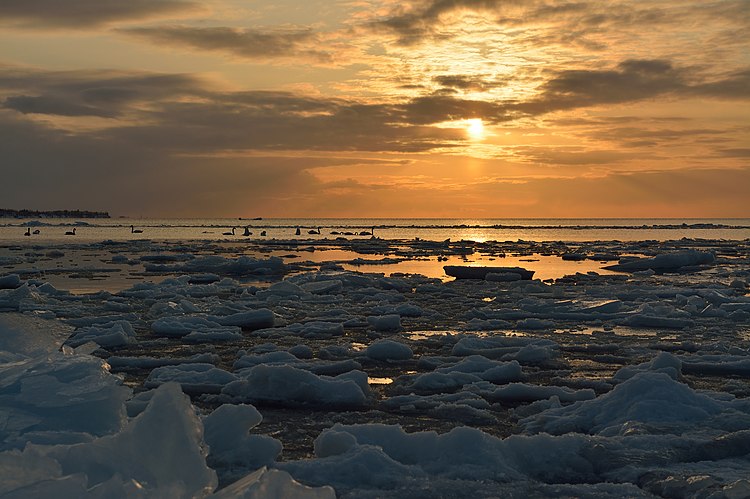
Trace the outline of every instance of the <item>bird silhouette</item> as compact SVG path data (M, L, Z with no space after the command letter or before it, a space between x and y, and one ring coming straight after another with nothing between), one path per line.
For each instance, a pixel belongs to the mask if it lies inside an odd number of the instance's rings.
M267 234L265 230L263 230L262 232L261 230L260 236L265 237Z
M231 236L235 235L235 227L232 227L231 232L225 232L221 234L223 235Z
M301 235L301 230L299 226L296 229L295 235Z
M40 229L36 229L31 233L36 234L40 234Z
M131 233L141 233L144 231L140 229L135 229L133 225L131 225Z
M252 233L253 232L249 231L249 226L245 226L243 236L247 236L245 237L252 235Z
M307 234L315 235L319 235L321 234L321 230L319 226L317 229L318 230L312 229L307 232L309 233Z
M31 232L30 228L27 228L26 233L25 231L24 236L31 236Z
M67 231L66 230L65 235L69 235L73 236L76 235L76 228L73 228L72 231Z

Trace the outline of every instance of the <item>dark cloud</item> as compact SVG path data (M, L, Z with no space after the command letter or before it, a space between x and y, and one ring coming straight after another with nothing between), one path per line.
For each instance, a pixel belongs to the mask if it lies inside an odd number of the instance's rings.
M1 0L0 5L0 23L33 28L90 28L121 21L139 20L157 16L176 14L197 9L200 3L186 0L24 0Z
M739 99L750 98L750 69L736 72L729 75L723 79L709 82L693 86L689 91L697 95L721 98L737 98Z
M431 95L416 98L395 107L393 111L398 114L401 122L415 124L432 124L450 121L475 118L482 118L490 123L497 123L510 120L513 118L509 113L505 104L500 102L495 102L463 99L455 97L442 95Z
M313 197L319 192L320 184L309 172L311 168L369 163L378 164L375 160L339 157L281 156L266 155L250 156L187 155L176 151L143 147L136 143L116 139L108 134L74 134L39 123L18 119L8 112L0 110L0 153L3 176L13 181L0 182L0 198L10 206L34 206L40 209L55 209L61 206L85 209L106 210L112 213L136 216L197 216L234 214L238 216L266 214L272 207L275 213L282 213L284 199L289 200L289 215L295 214L298 200Z
M432 34L439 18L443 14L462 9L479 10L491 10L496 8L501 0L432 0L428 1L415 2L406 9L403 3L388 16L372 23L371 27L377 31L395 32L399 37L399 42L404 45L410 45L420 42L424 38Z
M119 30L123 33L146 39L157 44L164 44L187 47L199 50L222 52L233 56L250 59L263 59L285 57L302 57L322 62L332 62L332 53L315 48L321 44L318 35L310 29L259 30L224 27L195 27L179 25L164 26L131 28Z
M726 0L718 2L696 2L691 5L669 2L578 1L558 2L535 0L420 0L401 4L386 16L371 23L370 27L376 31L396 34L401 45L413 45L437 36L441 38L454 36L442 29L441 16L452 12L471 11L494 16L493 20L497 25L514 27L543 22L555 24L555 33L547 34L545 40L585 46L597 50L606 49L606 45L586 38L590 34L601 34L633 27L640 28L703 22L708 19L747 25L749 17L746 0ZM534 35L538 43L544 40Z
M750 158L750 148L726 148L724 149L719 149L719 154L726 157L746 158Z
M684 72L675 68L667 61L655 60L629 60L621 63L614 70L572 70L562 71L543 85L540 95L528 101L517 105L518 109L531 114L540 114L553 111L607 104L614 104L651 98L667 93L684 91L689 88L685 82Z
M446 88L464 91L485 91L497 86L489 82L481 75L441 75L433 78L433 81Z
M225 92L212 88L191 75L157 75L144 73L74 72L50 72L11 69L0 76L0 100L4 108L28 115L116 117L118 122L105 130L85 132L102 140L173 153L199 154L227 150L349 150L413 152L454 145L465 137L459 131L426 126L450 116L463 117L475 108L480 114L487 103L462 102L452 99L434 100L433 104L419 100L399 105L383 104L365 104L340 99L306 97L287 92L258 91Z
M63 116L94 116L111 118L117 115L112 111L89 106L59 98L47 96L34 97L30 96L13 96L5 99L4 103L4 107L15 110L24 114L47 114Z
M518 147L513 149L514 155L523 157L525 161L547 165L611 165L638 158L643 156L639 154L624 151L603 149L589 150L585 150L579 147ZM654 159L653 154L648 157Z
M0 73L0 95L5 94L3 106L27 114L45 114L67 116L117 117L137 103L188 96L198 96L206 93L201 81L193 76L176 74L166 75L101 71L80 71L50 72L4 67L5 71Z

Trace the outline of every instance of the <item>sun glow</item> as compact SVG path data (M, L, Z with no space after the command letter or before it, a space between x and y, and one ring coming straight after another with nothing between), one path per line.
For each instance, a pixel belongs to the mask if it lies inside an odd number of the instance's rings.
M466 121L467 125L466 126L467 133L470 139L475 140L480 140L484 138L484 127L483 122L481 118L476 118L474 119L470 119Z

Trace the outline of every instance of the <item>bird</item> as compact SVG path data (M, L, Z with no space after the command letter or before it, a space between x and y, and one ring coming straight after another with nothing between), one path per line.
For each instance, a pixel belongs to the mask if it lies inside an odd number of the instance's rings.
M25 231L24 236L30 236L31 234L30 228L27 228L26 233Z
M76 235L76 228L73 228L72 231L67 231L66 230L65 235L72 235L72 236Z
M265 237L267 234L265 230L263 230L262 232L261 230L260 236Z
M299 226L296 229L295 235L301 235L301 230Z
M252 235L252 232L249 231L249 226L245 226L243 236L247 236L245 237Z
M36 229L31 233L36 234L40 234L40 229Z
M370 235L370 236L374 235L374 226L373 228L372 226L371 231L363 231L359 232L359 235L365 236Z
M140 229L135 229L133 225L131 225L131 233L141 233L144 231Z
M232 227L231 232L224 232L223 235L227 235L230 236L235 235L235 227Z
M309 234L316 235L320 235L321 234L321 230L319 226L317 229L318 230L313 229L309 230L308 233Z

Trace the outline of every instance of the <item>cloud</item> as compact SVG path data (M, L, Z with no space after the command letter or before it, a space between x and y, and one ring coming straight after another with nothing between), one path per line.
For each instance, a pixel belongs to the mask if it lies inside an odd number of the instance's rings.
M480 92L488 90L496 86L498 84L487 81L486 77L482 75L463 75L458 74L454 75L442 75L434 77L433 81L445 88L450 89L464 91L473 91Z
M333 62L333 52L319 49L321 42L319 35L310 29L277 29L271 30L245 29L226 27L194 27L182 25L167 25L163 26L130 28L118 30L122 33L148 40L157 44L167 44L173 46L182 46L199 50L220 52L236 57L251 59L269 59L299 57L326 63Z
M730 98L745 99L750 98L750 69L745 69L733 73L722 79L693 86L690 90L690 92L700 96L706 96L720 98Z
M425 38L432 35L441 15L455 11L465 9L476 11L483 11L496 9L501 4L500 0L432 0L409 3L402 4L387 16L371 23L370 27L377 31L393 32L399 36L399 43L403 45L410 45L420 42ZM510 1L514 4L520 3Z
M683 2L624 2L619 0L554 2L539 0L419 0L409 2L402 2L386 15L371 22L368 26L376 32L394 34L398 37L398 43L405 46L413 45L436 38L443 39L461 35L461 30L453 30L448 27L451 21L450 14L465 12L479 13L499 27L546 26L542 31L529 33L537 42L546 41L587 47L596 50L608 49L607 43L589 39L589 35L612 35L632 28L641 29L659 26L684 26L692 23L705 25L707 21L745 25L748 19L747 6L745 0L728 0L687 5Z
M445 99L441 107L426 105L420 101L397 104L376 103L370 104L334 98L302 96L288 92L260 91L229 92L211 86L194 75L163 75L140 72L75 71L65 72L48 72L6 66L6 70L0 78L0 101L3 107L29 116L92 117L118 118L104 129L69 129L72 134L87 133L102 140L128 143L138 147L188 154L199 154L227 150L349 150L415 152L454 145L465 138L459 131L428 126L446 116L470 112L471 107L486 104Z
M159 16L181 14L199 9L200 3L186 0L56 0L5 0L0 3L0 23L26 28L67 28L82 29L93 28L117 22L141 20Z
M655 97L667 93L684 91L689 88L685 81L684 72L673 67L670 62L661 60L629 60L619 63L615 70L567 70L559 73L544 84L538 96L528 101L517 105L518 109L531 114L540 114L559 110L636 101Z
M90 116L111 118L119 116L139 103L178 98L190 95L197 96L207 93L200 79L191 75L177 74L158 74L138 72L92 71L47 71L5 66L0 74L0 97L5 93L3 107L15 110L25 114L43 114L65 116Z

